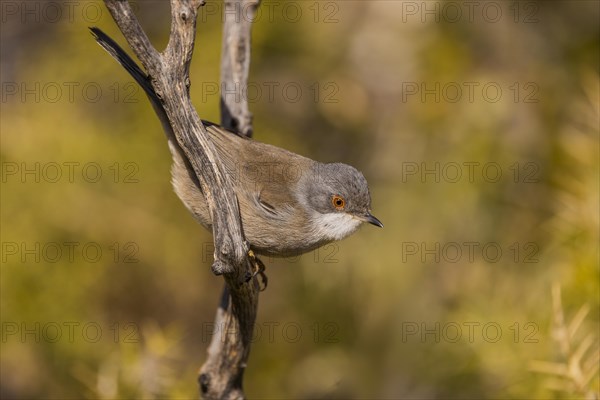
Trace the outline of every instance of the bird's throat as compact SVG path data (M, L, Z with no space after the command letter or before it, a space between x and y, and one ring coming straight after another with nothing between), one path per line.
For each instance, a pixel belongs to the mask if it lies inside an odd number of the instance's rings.
M361 221L346 213L330 213L324 214L316 213L312 219L314 234L316 238L322 238L328 241L335 241L343 239L357 230L362 221Z

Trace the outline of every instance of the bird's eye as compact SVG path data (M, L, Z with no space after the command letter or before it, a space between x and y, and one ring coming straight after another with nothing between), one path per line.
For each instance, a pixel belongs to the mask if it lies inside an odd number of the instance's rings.
M345 202L344 198L338 195L334 195L333 197L332 195L332 203L335 209L339 210L343 210L345 206Z

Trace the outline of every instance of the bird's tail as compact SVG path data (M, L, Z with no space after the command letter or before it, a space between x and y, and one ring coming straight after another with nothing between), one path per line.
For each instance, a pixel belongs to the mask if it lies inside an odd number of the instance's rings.
M169 142L169 146L174 162L174 169L180 169L185 168L187 174L192 182L200 189L200 184L197 177L194 172L192 167L184 152L179 145L168 118L160 99L151 85L149 77L125 51L110 37L97 27L90 27L90 30L96 40L114 59L118 61L142 88L149 99L162 125Z
M110 37L100 29L96 27L89 27L91 32L98 44L104 48L133 78L139 84L146 94L162 124L165 131L170 141L177 143L171 127L165 110L158 96L152 86L149 77L125 51Z

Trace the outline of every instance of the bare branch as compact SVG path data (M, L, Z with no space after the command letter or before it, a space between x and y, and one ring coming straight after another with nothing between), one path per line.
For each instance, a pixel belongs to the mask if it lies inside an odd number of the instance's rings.
M244 372L249 355L250 347L258 306L258 285L237 286L237 290L233 289L226 276L228 284L224 289L221 303L215 317L215 329L208 352L208 359L200 370L199 380L202 396L208 399L233 399L244 398L242 386ZM247 86L250 61L251 19L241 18L241 7L245 7L245 16L254 15L259 0L231 0L225 2L225 7L229 9L234 8L235 13L225 12L225 20L223 28L223 36L221 68L221 88L227 88L236 94L228 97L221 95L221 122L223 126L248 136L252 136L252 116L248 109L247 99L241 95ZM236 335L229 335L235 331Z
M151 44L147 36L143 30L128 1L116 0L105 0L106 6L132 49L150 75L157 73L160 68L160 57L157 51Z
M191 62L194 46L196 27L196 21L197 11L200 6L204 5L204 0L191 0L185 1L175 0L171 0L171 28L169 41L163 55L168 62L169 69L178 76L184 75L188 79L184 82L179 82L185 84L188 91L190 86L189 75L189 67Z
M142 62L148 73L144 74L117 44L96 28L91 29L100 44L127 69L147 93L168 135L169 140L179 154L183 154L197 177L211 212L215 247L213 272L224 275L226 285L215 322L215 334L208 350L208 358L203 366L199 379L202 396L206 398L244 398L242 387L243 374L248 359L258 303L258 281L254 278L246 283L249 274L248 243L244 240L238 203L230 181L199 117L191 102L189 94L189 71L194 45L197 11L203 0L171 0L172 25L170 39L165 51L160 55L150 43L126 0L105 0L111 14L136 55ZM222 82L237 83L236 90L241 91L246 87L250 60L250 21L228 17L224 27ZM246 100L241 96L242 102L222 101L223 122L226 127L233 128L249 136L252 132L251 117ZM241 8L242 4L249 5L254 13L258 0L234 0L229 3Z
M260 0L224 0L225 11L224 15L225 19L223 30L223 36L221 62L221 88L226 88L230 93L235 90L235 95L228 95L221 94L221 121L223 126L237 131L249 137L252 137L252 115L249 110L247 101L240 94L247 86L250 62L251 25Z
M195 23L200 0L172 0L172 33L167 50L163 55L158 54L148 40L127 2L119 0L105 0L112 15L136 55L145 64L153 88L160 99L177 141L198 178L211 211L215 244L215 260L212 271L218 274L233 274L241 281L247 274L246 262L248 246L243 238L237 200L223 168L210 141L199 117L191 102L189 95L189 68L195 36ZM220 210L215 209L218 203Z

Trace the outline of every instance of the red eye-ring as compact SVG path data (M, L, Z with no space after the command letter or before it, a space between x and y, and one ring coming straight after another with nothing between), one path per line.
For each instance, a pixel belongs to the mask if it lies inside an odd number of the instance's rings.
M344 198L338 195L334 195L333 197L332 195L332 203L335 209L339 210L343 210L345 206L345 202Z

